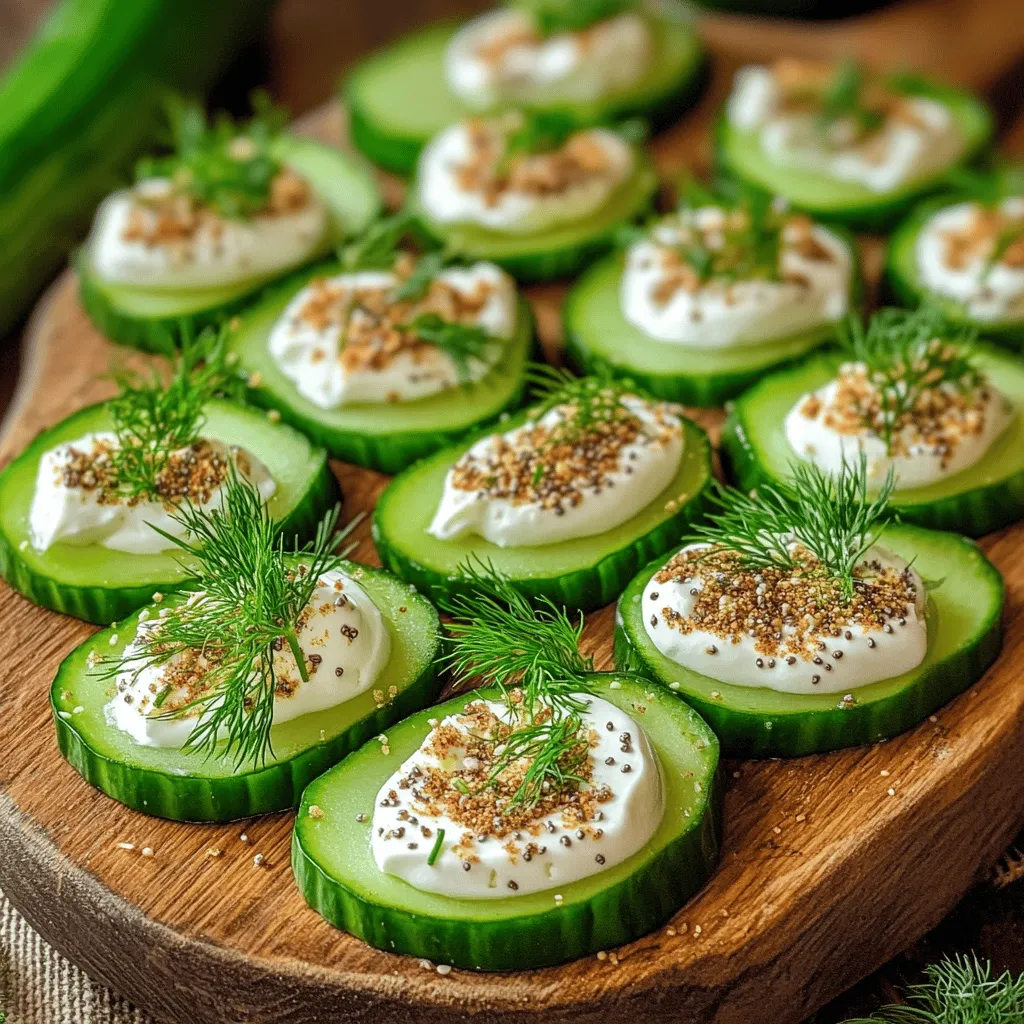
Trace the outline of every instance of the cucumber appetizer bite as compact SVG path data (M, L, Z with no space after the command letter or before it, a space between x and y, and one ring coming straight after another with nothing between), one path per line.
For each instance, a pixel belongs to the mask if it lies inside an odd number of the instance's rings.
M575 379L552 370L537 376L536 384L543 396L537 405L500 423L500 427L428 457L395 478L380 497L373 517L373 537L383 564L437 600L462 591L473 582L463 571L467 559L481 558L530 599L545 598L588 611L613 601L637 569L653 556L668 549L687 526L704 512L706 493L712 478L710 445L706 434L674 405L645 398L627 386L593 378Z
M152 815L184 821L223 822L296 806L304 786L369 738L436 697L435 662L439 654L440 628L435 608L392 576L334 556L336 511L325 516L310 547L289 553L280 525L272 521L258 491L239 474L231 475L218 508L208 512L186 503L172 514L184 537L176 545L194 568L191 591L158 600L80 645L62 664L50 692L60 751L83 778L126 806Z
M209 126L201 108L178 100L170 105L174 154L140 162L133 187L113 194L100 206L89 239L77 258L82 302L95 325L113 341L160 352L180 341L183 332L225 320L269 282L328 253L340 238L362 229L378 215L381 200L369 170L336 149L284 133L284 114L259 95L254 97L255 117L246 124L234 124L224 116Z
M816 216L866 230L882 230L902 214L916 198L942 185L947 172L970 159L989 142L993 117L981 101L964 91L909 75L876 76L851 59L837 65L814 60L783 59L770 66L751 66L740 70L717 128L716 151L721 171L787 200L795 207Z
M847 315L858 290L857 254L851 238L811 222L805 215L783 212L764 194L745 189L719 195L688 183L678 211L645 228L624 229L620 237L628 248L593 265L570 292L565 305L565 333L569 359L586 372L604 372L631 379L658 397L694 405L714 406L739 393L769 370L806 353L833 335L836 323Z
M520 403L533 342L532 315L508 274L489 261L449 264L442 252L429 252L419 258L398 248L409 221L401 215L375 223L360 240L342 250L339 260L293 278L237 318L229 341L255 402L277 409L285 420L325 446L337 459L392 474Z
M176 556L183 527L174 514L184 500L202 508L215 508L233 471L251 482L288 538L311 536L323 512L334 505L339 493L324 452L292 428L271 422L266 415L217 396L236 382L221 337L187 344L168 380L155 367L150 376L118 372L119 394L109 401L85 408L40 434L0 475L0 574L35 604L104 625L122 618L158 593L179 589L191 578L187 560Z
M811 461L825 472L838 473L842 462L863 453L867 457L869 491L877 490L892 470L896 486L887 507L903 521L980 536L1024 518L1024 363L1016 355L975 342L969 329L950 326L936 307L924 307L914 313L890 308L876 313L866 331L853 319L844 335L845 352L824 354L765 378L736 400L722 433L722 449L735 478L744 490L784 480L794 459Z
M1024 347L1024 168L1016 168L976 181L981 186L968 193L937 198L920 205L894 233L889 245L886 271L889 288L900 302L913 307L925 301L938 303L949 320L973 326L984 336L1019 349Z
M716 498L718 509L673 558L650 565L628 586L618 608L614 663L622 669L640 672L676 691L705 717L717 734L727 755L742 757L796 756L882 740L912 727L976 681L997 656L1001 643L1002 577L974 543L957 535L884 521L892 476L873 500L868 497L866 459L844 464L836 475L827 475L812 464L797 463L785 484L761 486L755 496L722 488Z
M347 80L344 91L355 142L374 162L400 173L411 171L423 146L443 129L472 113L491 113L511 107L554 113L579 127L642 115L661 123L688 108L703 81L703 54L688 12L675 0L519 0L478 17L459 28L442 24L412 35L364 61Z
M520 970L552 965L632 941L663 924L704 884L713 869L720 843L717 742L711 730L685 703L634 675L594 673L592 663L577 653L582 626L548 604L536 614L509 584L477 572L474 592L448 608L460 619L452 628L452 661L460 677L481 677L490 685L408 718L322 776L306 790L293 835L292 864L299 887L309 904L333 924L382 949L469 969Z
M523 282L545 281L571 275L614 244L617 229L649 211L658 185L654 170L645 154L630 137L635 123L618 131L606 128L573 129L571 122L552 116L510 112L495 118L462 120L439 133L422 152L407 203L421 233L465 258L493 260Z

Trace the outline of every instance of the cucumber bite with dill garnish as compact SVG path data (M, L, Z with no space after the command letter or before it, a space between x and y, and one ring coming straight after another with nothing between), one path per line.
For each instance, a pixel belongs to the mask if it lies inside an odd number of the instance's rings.
M90 238L78 259L82 301L97 327L115 341L161 351L180 339L183 323L193 330L225 319L264 285L326 254L341 237L362 229L379 213L380 199L370 173L338 150L284 133L284 115L257 94L255 117L244 125L222 117L210 125L201 109L179 100L169 105L174 147L173 155L141 161L133 187L112 194L99 208Z
M574 129L570 121L555 116L511 112L492 118L471 118L454 124L432 139L421 155L407 205L422 232L465 258L493 260L522 281L544 281L570 275L613 245L616 229L645 213L651 205L657 184L650 162L633 140L635 121L617 130L606 128Z
M976 154L990 139L993 118L983 104L967 92L912 76L878 76L851 60L840 64L784 58L769 66L750 66L737 73L732 92L718 126L717 153L722 172L791 201L792 205L813 215L870 230L882 229L903 213L914 199L942 185L945 174Z
M525 970L575 959L634 940L665 922L707 881L718 853L717 741L697 714L667 691L629 674L594 673L592 663L577 652L582 625L546 602L535 611L517 591L483 565L466 568L474 584L465 597L446 606L452 615L450 661L460 679L482 679L487 685L401 722L310 785L304 794L291 845L293 869L304 898L329 921L379 948L470 969Z
M240 316L233 325L230 345L258 403L277 409L284 418L344 461L384 472L396 472L520 403L533 337L531 313L508 274L487 260L453 263L437 250L417 257L400 247L409 219L400 215L373 224L362 237L342 250L337 261L287 283Z
M836 323L847 315L858 290L857 256L850 238L812 222L805 215L786 212L763 194L743 189L717 195L694 183L686 183L678 211L643 229L631 226L620 233L626 249L597 263L570 291L564 312L569 357L587 372L602 370L633 380L658 397L698 405L714 406L742 391L767 370L803 354L833 336Z
M9 583L39 605L103 624L122 618L156 593L177 589L189 580L189 567L174 555L184 527L174 514L184 501L201 508L216 507L232 471L248 479L289 537L310 535L321 515L335 503L338 491L324 452L294 430L218 395L236 390L234 371L224 350L223 336L206 335L186 345L169 374L154 366L150 375L118 372L119 395L106 402L84 408L38 436L0 475L0 569Z
M723 431L723 449L742 488L783 480L793 457L811 461L826 472L837 472L842 462L864 452L867 459L869 489L878 489L891 467L896 482L889 509L904 521L979 536L1024 518L1024 363L1015 355L977 342L968 328L950 326L935 307L923 307L914 313L890 308L876 313L866 331L853 319L843 336L845 351L820 355L765 378L737 400Z
M391 575L335 556L335 511L324 517L310 546L289 551L281 526L273 522L257 489L233 470L215 508L206 511L186 503L171 514L179 533L174 545L192 568L190 591L162 597L80 645L62 664L50 692L61 752L85 779L128 807L175 820L224 821L294 807L307 783L393 721L429 703L436 695L434 662L439 652L439 620L432 606Z
M544 597L587 611L611 602L640 565L659 552L667 550L685 527L702 513L711 476L710 445L704 431L681 415L680 407L645 397L630 387L594 378L576 379L548 369L537 372L535 384L543 396L538 403L492 430L424 459L395 478L379 499L373 521L374 539L383 564L436 599L470 584L460 568L471 556L486 559L516 588L530 598Z
M957 535L884 520L894 480L890 474L875 497L869 497L866 458L841 464L836 474L825 474L812 463L794 463L785 484L761 486L754 496L720 488L715 500L718 508L671 559L651 564L634 579L620 599L614 659L618 668L640 672L676 691L708 720L728 755L743 757L795 756L877 741L912 727L976 681L999 654L1004 590L1002 577L975 544Z
M700 85L703 55L686 9L673 0L657 3L632 0L521 0L488 12L456 29L446 24L412 35L363 62L346 81L345 94L355 142L375 163L402 173L412 170L419 152L431 137L470 113L489 113L512 107L555 113L579 127L638 115L659 120L687 108Z

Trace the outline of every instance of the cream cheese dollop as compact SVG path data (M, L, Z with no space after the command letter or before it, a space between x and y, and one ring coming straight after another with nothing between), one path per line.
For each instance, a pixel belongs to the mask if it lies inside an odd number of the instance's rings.
M850 250L837 236L821 226L793 222L782 229L779 253L779 279L726 280L713 278L698 283L689 267L681 266L673 248L695 231L712 252L724 247L730 212L716 206L684 211L654 227L650 237L629 247L620 287L620 301L624 317L654 340L690 347L714 349L752 345L788 336L839 320L848 313L852 273Z
M552 544L602 533L627 521L657 498L677 474L683 453L683 428L676 407L625 395L621 403L635 424L635 436L629 436L620 446L588 452L585 444L572 453L573 445L561 445L552 456L541 456L538 449L571 417L572 407L557 405L537 420L500 434L491 434L477 441L447 473L440 503L427 532L443 541L473 532L499 547L515 547Z
M458 321L478 326L496 339L488 358L467 360L465 377L470 381L480 380L492 368L517 327L517 296L513 280L495 264L484 262L444 269L437 277L425 302L388 303L387 295L400 281L392 272L370 271L342 274L312 282L296 294L272 328L268 344L272 358L285 376L293 381L302 396L321 408L331 409L357 403L380 403L421 399L463 383L458 364L439 347L397 334L379 310L362 308L360 296L372 296L393 318L404 322L427 308L458 315Z
M672 662L723 683L801 694L846 692L911 671L923 661L927 651L926 590L922 579L907 561L877 543L866 552L858 568L865 585L856 587L857 596L872 591L868 583L880 579L885 585L884 608L872 616L844 613L843 605L819 605L820 592L812 583L795 584L787 572L747 571L738 575L720 574L721 567L699 557L710 545L698 542L684 547L644 588L641 608L645 631L656 648ZM780 630L771 622L774 618L783 620ZM710 601L711 612L697 611ZM823 623L830 619L837 624L832 629ZM818 624L813 616L825 616Z
M589 705L581 714L590 736L590 780L581 787L584 799L574 806L544 808L543 814L509 828L481 798L478 805L468 795L460 808L433 796L436 787L459 803L459 790L445 786L453 771L479 770L467 762L473 719L465 715L451 715L434 725L420 746L382 786L374 802L371 843L374 860L381 872L401 878L419 890L470 899L502 899L549 890L608 870L642 849L658 828L664 814L664 790L657 756L638 722L603 698L577 695ZM494 701L479 701L495 716L508 723L508 709ZM427 864L442 828L445 834L433 864ZM445 758L438 757L443 742Z
M39 463L29 518L30 545L42 553L58 542L76 545L95 545L132 554L155 554L175 546L152 527L156 527L175 537L184 538L186 529L170 515L176 507L173 500L122 500L101 485L105 468L109 463L109 453L119 445L117 435L112 432L93 432L44 452ZM219 507L230 462L255 486L264 502L274 494L277 487L266 466L248 451L203 438L190 447L172 453L171 463L187 474L190 468L200 464L211 473L211 482L192 503L203 511Z
M997 237L1008 221L1018 221L1024 228L1024 195L1004 198L995 210L986 210L974 202L957 203L939 210L926 221L918 234L914 253L921 286L927 291L961 302L972 319L988 323L1024 320L1024 241L1019 241L993 262L991 258Z
M473 19L453 36L445 55L445 75L450 88L471 109L488 110L505 103L540 106L557 103L590 104L634 85L648 71L653 51L650 29L644 19L630 12L595 23L581 32L559 32L541 38L528 12L514 8L502 8Z
M490 169L500 160L501 141L488 126L459 123L444 130L428 144L421 155L417 179L419 204L431 221L443 225L472 225L509 234L527 234L585 218L605 204L615 190L629 178L635 166L635 153L629 144L612 131L596 128L579 132L567 142L564 151L572 154L571 173L549 169L556 158L546 152L518 158L520 170L495 185Z
M390 656L391 638L381 614L364 589L351 576L339 570L325 571L300 621L297 639L307 664L308 681L302 682L290 645L285 644L272 655L276 684L273 715L274 725L334 707L368 690L379 676ZM188 686L178 683L194 674L201 689L203 655L198 652L188 658L177 654L164 664L145 664L146 645L139 640L149 635L159 636L161 617L152 617L140 622L137 635L124 651L122 664L116 678L116 693L105 707L106 720L115 728L127 733L138 745L181 748L200 719L195 713L171 717L193 694ZM201 592L189 600L202 602Z

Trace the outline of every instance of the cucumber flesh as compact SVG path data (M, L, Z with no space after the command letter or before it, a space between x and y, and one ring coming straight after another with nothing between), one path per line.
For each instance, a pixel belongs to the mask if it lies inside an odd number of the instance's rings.
M345 82L344 99L349 109L354 142L375 163L398 173L410 173L425 142L447 126L473 113L446 86L443 55L457 27L445 23L408 36L362 62ZM701 85L704 57L697 34L685 16L650 20L656 48L650 71L638 82L599 103L545 108L571 117L580 126L611 122L639 114L664 123L689 107Z
M725 683L687 669L665 657L648 637L642 620L641 599L646 584L668 559L663 559L645 568L628 586L618 606L614 661L618 669L639 672L675 691L704 717L718 736L725 756L748 758L797 756L879 741L909 729L977 681L998 654L1001 644L1000 621L1005 589L999 572L973 542L955 535L908 525L891 525L885 532L882 544L913 563L923 578L946 581L930 592L928 610L928 650L924 661L913 671L854 690L856 704L843 708L840 694L791 694Z
M251 302L256 293L296 268L288 266L270 275L258 276L236 284L197 289L134 286L105 281L93 268L86 247L76 258L82 302L97 328L112 340L145 350L162 352L179 343L185 331L195 333L209 325L218 325ZM328 207L331 217L330 228L310 260L322 258L334 243L367 227L379 214L382 202L371 172L361 162L333 148L296 136L282 136L278 141L278 156L308 179Z
M230 339L230 350L238 355L238 369L249 379L256 373L261 383L250 391L253 402L279 410L282 418L345 462L386 473L396 473L420 458L454 442L469 430L520 404L524 389L526 368L533 346L532 314L524 299L519 302L516 334L508 343L502 360L488 375L472 385L409 402L349 405L326 410L303 397L275 363L268 346L271 329L295 294L314 277L338 273L340 268L332 264L301 273L271 292L242 315Z
M100 545L75 545L60 541L41 553L31 546L28 528L39 460L45 451L91 432L111 430L111 420L104 404L86 407L39 436L0 475L0 573L14 587L38 605L101 624L122 619L157 593L181 589L189 580L178 549L142 555L113 551ZM290 427L271 423L263 414L218 399L207 405L203 436L242 446L266 464L278 488L267 504L272 516L285 524L285 540L311 537L322 515L340 499L337 484L328 466L326 453Z
M391 655L373 688L337 706L272 726L273 751L264 764L236 769L233 756L186 753L176 748L144 746L107 722L104 709L110 698L112 680L103 676L103 662L90 669L87 658L94 652L102 658L117 658L137 632L138 612L113 628L100 631L74 650L61 664L49 695L61 753L87 781L130 808L158 817L195 822L222 822L295 807L305 786L360 745L406 715L431 703L439 689L435 666L440 650L440 623L434 607L388 573L347 562L340 568L354 576L380 610L391 639ZM385 704L374 697L373 689L386 694L393 685L398 695ZM159 607L182 602L184 594L169 596Z
M762 152L756 131L741 131L733 128L722 113L716 126L716 160L720 171L787 200L795 207L823 220L839 222L862 230L883 230L891 225L918 199L942 186L951 167L927 178L907 183L889 192L874 191L859 183L842 181L822 174L770 161ZM983 103L968 92L947 86L929 83L914 91L947 105L965 141L964 152L954 166L966 164L989 142L993 131L992 115Z
M621 310L620 290L625 255L616 252L592 266L571 289L563 309L568 359L583 373L607 372L616 377L631 379L655 397L690 405L716 406L737 395L769 371L795 360L835 336L835 324L826 324L787 337L728 349L704 349L659 341L628 321Z
M490 564L531 600L545 596L560 604L587 611L613 602L634 573L651 558L675 545L689 525L705 514L712 476L710 443L704 431L685 419L684 450L678 473L661 494L633 518L604 533L543 546L501 548L470 532L446 541L426 533L441 498L447 469L478 439L478 435L419 462L395 478L378 500L373 519L373 538L383 564L436 599L457 593L466 586L459 566L478 558ZM512 429L527 418L525 412L501 424L502 431Z
M649 210L657 190L657 177L647 157L638 152L636 169L631 177L615 190L602 206L586 218L526 235L505 233L469 224L439 224L432 221L419 204L417 183L413 184L407 206L422 234L470 259L489 260L501 266L521 282L544 282L573 275L613 246L617 228L638 218Z
M986 344L976 345L976 365L1015 407L1016 415L978 463L935 484L894 491L889 510L903 521L978 537L1024 518L1024 363L1016 356ZM785 436L783 419L801 395L816 389L834 377L843 358L834 352L810 357L806 362L767 377L738 398L722 431L722 450L740 487L750 489L764 483L786 480L790 463L798 458Z
M639 718L659 760L666 789L666 811L657 831L645 847L622 863L578 881L553 890L493 900L463 899L424 892L396 877L379 872L368 842L375 796L396 767L419 747L430 728L427 720L457 713L479 694L464 695L399 723L388 732L390 755L372 741L308 787L293 832L292 863L297 883L307 902L330 922L378 948L466 968L485 970L520 970L552 965L629 942L662 925L705 883L716 860L720 838L717 777L718 745L704 721L666 690L650 695L650 684L634 676L602 674L590 677L594 694ZM316 804L324 815L313 819L307 811Z

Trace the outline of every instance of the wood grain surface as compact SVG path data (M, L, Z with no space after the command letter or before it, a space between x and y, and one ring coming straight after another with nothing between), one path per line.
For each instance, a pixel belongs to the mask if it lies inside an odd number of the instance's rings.
M995 859L1024 821L1024 682L1017 666L1024 652L1024 526L987 538L982 545L1008 579L1007 644L999 663L976 686L910 733L883 744L793 761L726 763L725 842L720 868L709 884L665 929L621 949L559 968L512 975L438 974L409 959L380 953L333 929L305 907L292 882L288 859L290 814L232 826L189 826L150 819L121 807L87 786L58 756L49 717L47 689L59 662L93 627L33 607L4 586L0 595L0 884L43 936L89 972L163 1019L185 1022L243 1021L306 1024L316 1021L423 1022L463 1020L625 1022L645 1013L660 1020L749 1024L796 1022L931 928ZM98 377L116 352L87 324L70 273L53 286L33 321L23 378L0 441L0 463L6 463L34 434L108 391ZM723 43L718 74L698 112L656 143L657 162L665 173L706 163L706 116L726 88L725 69L736 62ZM348 518L371 507L386 478L338 464ZM531 291L549 352L557 350L559 286ZM610 667L611 608L589 617L585 640L599 667ZM305 126L320 137L340 140L341 116L329 107ZM949 76L980 87L995 88L1003 72L992 64ZM899 42L878 35L872 44L879 63L899 63ZM355 557L377 563L365 529ZM796 51L800 34L772 43ZM713 429L718 414L704 413L701 420ZM1016 5L994 0L1006 16Z

